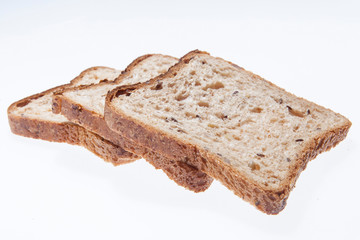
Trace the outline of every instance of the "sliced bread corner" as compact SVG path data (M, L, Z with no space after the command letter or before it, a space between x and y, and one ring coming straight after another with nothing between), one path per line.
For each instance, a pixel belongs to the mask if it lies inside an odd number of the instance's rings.
M52 99L54 92L64 90L76 86L93 84L105 80L103 79L113 80L122 72L113 68L101 67L93 67L83 71L80 75L75 78L68 84L62 85L22 99L10 105L7 112L9 124L12 132L18 135L55 142L63 142L71 144L80 145L86 148L103 159L116 165L131 162L139 158L135 155L129 152L94 133L80 126L70 122L63 116L52 113Z

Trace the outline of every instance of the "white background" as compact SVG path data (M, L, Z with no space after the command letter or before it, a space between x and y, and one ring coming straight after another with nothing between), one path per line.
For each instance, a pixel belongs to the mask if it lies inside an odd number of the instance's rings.
M359 181L359 118L360 8L359 1L250 1L128 1L64 1L0 1L0 170L0 239L206 239L359 239L358 231L360 210ZM7 120L6 109L11 103L24 97L70 81L85 68L100 65L124 69L134 58L147 53L162 53L179 57L196 48L231 61L262 76L289 91L340 113L349 118L353 123L347 138L334 149L317 157L301 175L284 211L276 216L267 216L239 198L216 181L206 192L195 194L176 185L163 173L142 160L115 168L81 147L24 138L11 134Z

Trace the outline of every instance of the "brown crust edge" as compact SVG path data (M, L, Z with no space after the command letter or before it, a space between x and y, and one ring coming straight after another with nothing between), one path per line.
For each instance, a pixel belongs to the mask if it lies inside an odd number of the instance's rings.
M110 162L114 165L119 165L132 162L136 160L133 154L126 151L120 147L104 139L100 136L87 130L82 127L69 122L64 123L60 123L23 117L13 114L13 113L16 108L25 106L33 100L37 99L45 95L50 94L56 91L70 87L81 77L89 71L95 70L101 67L93 67L85 70L77 77L72 80L70 84L66 84L49 89L40 93L29 96L13 103L7 108L8 120L11 131L15 134L36 139L40 139L53 142L59 142L82 146L108 162Z
M60 123L55 123L24 118L9 115L8 119L11 130L14 134L26 137L54 142L68 143L69 144L82 146L101 158L107 162L111 162L115 166L135 161L131 154L128 152L95 134L77 125L69 123L62 124Z
M345 124L339 127L330 130L320 135L306 146L304 153L296 162L295 166L291 171L290 178L278 189L263 189L257 183L247 179L238 172L220 160L219 157L184 141L179 139L175 139L167 134L159 132L151 126L148 126L115 109L111 104L111 100L121 94L128 94L135 90L144 86L148 86L154 84L158 81L173 75L185 64L198 54L210 54L196 50L187 54L180 59L179 63L170 68L168 72L164 74L152 79L145 83L128 86L119 87L109 92L106 98L105 111L105 119L110 128L134 141L162 154L164 154L179 161L189 162L211 176L220 181L237 195L241 197L255 206L260 210L268 214L277 214L284 209L288 196L301 172L305 169L308 162L322 152L326 151L335 146L346 137L348 131L352 123L347 120ZM236 68L243 69L233 64ZM252 74L256 77L260 78L258 75Z

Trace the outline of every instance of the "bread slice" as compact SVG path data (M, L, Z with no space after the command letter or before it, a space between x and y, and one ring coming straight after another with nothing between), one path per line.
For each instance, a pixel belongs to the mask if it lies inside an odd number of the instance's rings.
M145 81L167 71L169 67L178 62L178 59L169 56L157 55L146 55L139 58L129 65L125 71L113 82L105 82L90 86L82 86L71 89L66 89L55 94L53 101L53 106L54 112L60 112L71 121L82 126L98 134L104 138L118 145L131 152L144 157L150 163L154 166L163 170L169 178L173 180L181 186L193 191L198 192L206 190L214 180L193 166L181 161L175 161L133 142L133 141L123 137L109 129L104 119L104 113L105 97L108 91L118 86Z
M145 83L115 88L106 97L105 118L110 128L122 135L138 143L178 161L189 163L221 182L239 196L254 205L260 210L268 214L277 214L285 207L287 198L299 175L305 168L308 162L322 152L328 150L345 138L351 125L349 120L337 113L289 93L258 76L236 65L222 59L213 57L206 52L194 51L186 55L166 73Z
M23 136L57 142L65 142L71 144L79 145L83 146L103 159L116 165L131 162L139 158L139 157L129 152L94 133L68 121L64 116L52 113L52 97L54 92L81 85L95 84L101 81L112 80L116 78L121 72L121 71L105 67L95 67L85 70L68 84L56 87L34 95L27 97L12 104L8 109L8 118L11 129L13 133Z

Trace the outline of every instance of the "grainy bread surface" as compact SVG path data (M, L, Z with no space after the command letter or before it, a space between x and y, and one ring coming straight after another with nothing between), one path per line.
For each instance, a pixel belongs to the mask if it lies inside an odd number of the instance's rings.
M27 137L58 142L64 142L83 146L105 160L117 165L134 161L139 158L133 154L126 151L122 148L104 139L98 135L89 131L78 125L69 122L64 116L52 113L52 97L54 92L66 89L70 87L89 84L93 84L105 79L113 80L121 73L119 70L103 67L93 67L84 71L69 84L64 85L53 88L38 94L27 97L12 104L8 109L8 118L11 129L13 133Z
M268 214L276 214L284 208L290 191L294 186L297 178L308 162L318 154L329 149L345 138L351 124L349 120L337 113L291 94L258 76L222 59L212 57L205 52L193 51L183 57L179 63L173 67L165 74L155 78L148 83L116 88L108 94L105 109L105 118L110 128L136 142L171 158L190 163L221 182L238 195Z
M186 163L169 159L162 155L140 145L116 133L109 129L104 119L104 113L105 97L108 91L118 86L136 83L145 81L167 71L169 67L177 63L178 59L172 57L161 55L146 55L137 59L113 82L104 82L96 85L88 86L82 86L70 89L57 93L53 100L53 108L55 112L61 112L67 119L88 129L131 152L142 156L150 163L156 167L161 169L166 173L169 178L173 180L181 186L193 191L198 192L206 190L211 184L213 179L200 171L195 167Z

